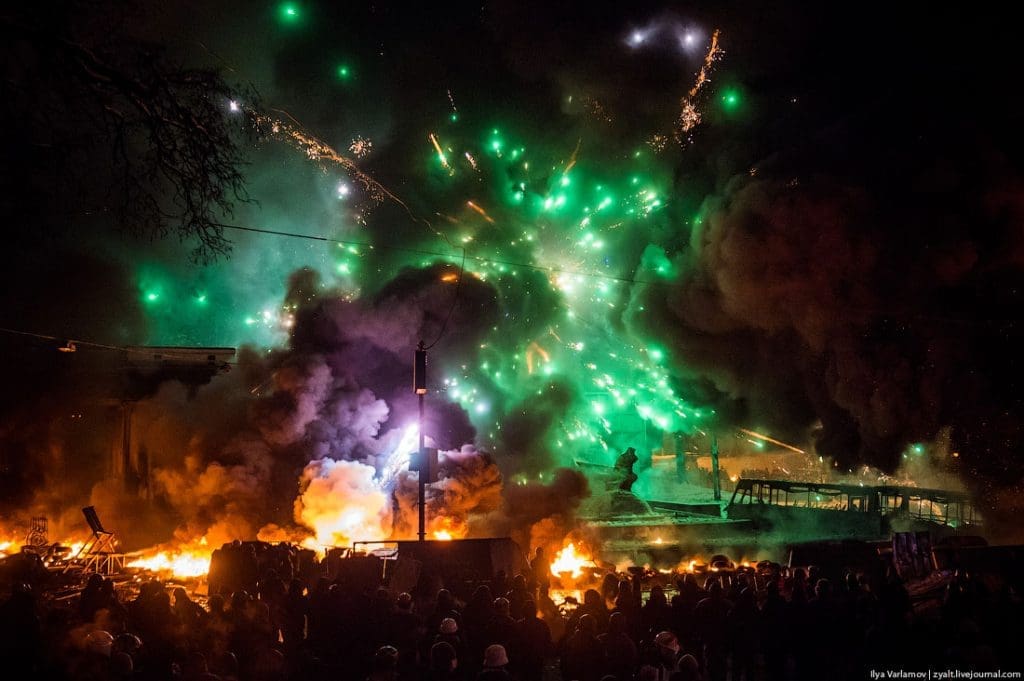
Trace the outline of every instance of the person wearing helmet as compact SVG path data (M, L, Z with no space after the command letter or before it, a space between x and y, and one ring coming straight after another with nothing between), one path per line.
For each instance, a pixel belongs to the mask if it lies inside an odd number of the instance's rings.
M430 668L428 677L430 681L455 681L459 678L456 671L458 668L458 658L455 650L452 646L445 642L439 641L431 647L429 659Z
M397 677L397 672L399 653L397 649L390 645L386 645L379 648L374 655L371 668L371 672L368 681L394 681Z
M501 644L507 650L514 638L516 623L510 613L510 601L502 596L494 600L493 607L494 614L485 631L487 644Z
M484 654L483 668L477 677L477 681L512 681L513 678L508 671L509 660L505 646L498 644L492 644L487 647Z
M457 657L462 658L465 654L465 643L457 621L452 617L442 619L439 630L433 641L435 644L442 642L448 643L453 649Z
M120 634L114 639L113 652L117 653L120 652L125 653L134 658L138 653L142 647L142 641L134 634L126 632Z
M680 671L680 660L684 654L676 633L666 630L658 633L654 639L654 652L657 659L652 661L652 665L657 671L657 677L659 681L667 681L676 672Z
M85 647L88 652L100 655L109 658L113 650L114 638L110 633L104 630L96 630L89 633L85 640Z
M425 633L422 619L414 610L413 598L409 593L403 592L397 597L395 607L389 615L387 630L390 642L399 650L399 675L403 677L415 672L417 659L417 643Z

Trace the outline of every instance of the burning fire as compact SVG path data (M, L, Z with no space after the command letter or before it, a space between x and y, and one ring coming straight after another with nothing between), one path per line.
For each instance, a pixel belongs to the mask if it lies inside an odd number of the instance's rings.
M140 568L159 573L170 573L179 578L192 578L202 576L208 573L210 559L210 553L202 554L189 551L176 553L165 551L160 551L153 555L137 559L127 564L127 567Z
M447 541L464 538L468 533L468 528L465 523L447 516L441 516L430 520L429 527L433 540Z
M0 558L18 553L23 542L17 535L15 531L8 528L0 527Z
M212 552L207 545L207 540L205 536L193 544L169 548L165 546L142 552L141 556L127 563L127 567L144 569L153 572L172 575L179 578L194 578L206 575L209 569Z
M554 576L559 577L568 572L574 580L583 575L583 567L589 566L593 566L593 559L590 557L578 552L574 542L570 542L556 554L550 566L551 572Z

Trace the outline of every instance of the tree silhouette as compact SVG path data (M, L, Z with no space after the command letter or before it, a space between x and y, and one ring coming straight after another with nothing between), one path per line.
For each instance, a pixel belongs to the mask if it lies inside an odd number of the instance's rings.
M163 47L132 37L126 27L130 17L116 4L74 0L0 9L0 139L6 163L0 171L0 214L21 240L107 223L137 235L156 239L173 235L194 245L193 256L203 262L229 253L230 245L218 223L239 203L248 201L242 170L256 99L253 89L230 86L216 69L184 67L168 57Z

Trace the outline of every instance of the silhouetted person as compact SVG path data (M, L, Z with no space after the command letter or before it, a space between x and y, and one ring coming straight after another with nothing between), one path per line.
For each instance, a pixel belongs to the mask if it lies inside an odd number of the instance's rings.
M438 631L434 638L433 643L445 642L451 646L454 650L457 658L464 658L467 650L458 624L455 619L450 617L442 620Z
M550 629L547 623L537 617L537 608L535 602L528 599L522 606L523 617L516 623L515 648L513 652L514 668L516 675L520 681L539 681L542 675L545 661L553 652L553 644Z
M515 620L521 619L523 615L522 612L523 604L528 600L532 600L532 596L527 587L527 581L524 575L518 574L512 579L512 587L505 596L508 600L510 604L510 616Z
M768 681L781 681L785 678L789 639L790 623L788 617L788 606L780 595L777 583L772 582L767 586L765 601L761 609L761 634L765 665L765 674Z
M3 662L3 670L13 678L30 678L40 667L40 656L43 644L41 623L37 614L34 594L27 584L15 583L10 598L0 606L0 658Z
M708 596L697 604L694 615L698 629L697 634L703 646L703 657L711 681L724 681L727 670L727 638L726 619L733 605L724 597L722 584L716 579L708 589Z
M487 647L484 656L482 669L477 677L477 681L513 681L513 676L508 672L509 660L506 649L502 646L498 644L492 644Z
M562 679L568 681L598 681L605 674L605 666L604 649L601 643L597 638L597 621L592 615L584 614L579 620L579 628L566 641L562 651L561 662Z
M550 563L542 546L538 546L535 551L534 557L530 562L530 569L534 588L540 590L547 590L550 585Z
M444 641L433 644L430 651L428 681L456 681L461 678L458 674L459 659L454 648Z
M395 681L397 674L398 651L391 646L383 646L377 650L373 657L370 673L367 681Z
M510 602L504 598L496 598L493 603L494 614L487 626L485 638L487 645L496 644L502 645L507 652L513 646L515 631L515 621L510 614Z
M647 602L642 608L640 613L641 629L640 633L642 639L648 639L649 636L670 628L672 624L671 609L666 598L662 587L657 585L652 588Z
M479 585L464 608L463 617L464 627L466 631L465 640L467 648L467 655L460 663L461 667L475 676L481 665L484 651L488 644L487 637L487 628L494 616L492 592L487 585Z
M606 670L618 679L631 679L638 659L638 651L636 645L626 631L626 622L623 613L615 612L610 616L609 621L608 631L598 637L607 660Z
M728 645L732 659L732 681L752 681L755 670L755 660L758 649L758 642L760 631L760 614L757 608L753 591L749 588L745 588L740 592L736 602L726 618L726 628L728 632Z
M290 583L284 606L284 611L281 629L282 639L286 650L293 654L301 647L305 637L308 603L304 594L305 588L301 580L293 579Z

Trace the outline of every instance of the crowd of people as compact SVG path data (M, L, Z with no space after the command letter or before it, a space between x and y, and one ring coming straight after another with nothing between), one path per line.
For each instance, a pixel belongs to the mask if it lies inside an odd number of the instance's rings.
M870 669L1022 669L1020 584L994 591L967 574L951 578L933 608L914 607L909 592L893 570L824 578L814 568L762 573L681 574L655 585L638 572L625 577L610 572L579 599L555 604L543 565L535 569L508 579L501 574L461 598L446 588L417 596L322 579L311 587L296 578L287 583L271 569L261 576L256 591L212 595L202 606L184 589L153 581L143 583L134 597L122 599L111 580L93 574L76 600L45 599L21 583L0 606L0 676L13 679L237 681L264 681L337 679L363 681L764 681L867 678Z

